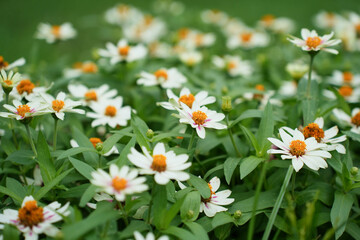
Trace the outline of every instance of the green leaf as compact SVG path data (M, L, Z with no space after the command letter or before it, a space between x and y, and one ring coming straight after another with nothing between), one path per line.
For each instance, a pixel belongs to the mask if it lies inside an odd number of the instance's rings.
M177 132L167 132L165 133L161 133L155 136L150 140L153 142L158 142L162 140L168 138L170 138L175 137L173 138L180 137L189 138L192 136L189 134L185 134Z
M151 148L150 147L149 142L146 136L146 131L147 133L148 128L145 122L141 119L133 114L132 113L131 124L132 127L138 143L141 147L146 147L146 149L150 151Z
M265 108L263 117L261 120L258 132L257 133L257 141L260 147L260 151L256 153L259 156L264 156L266 153L266 151L271 145L267 138L272 137L274 129L275 122L274 122L272 106L270 102L268 102Z
M254 109L249 109L245 111L244 111L240 116L233 121L231 123L229 127L230 128L231 128L237 124L241 121L245 119L252 118L262 118L264 113L263 111ZM282 122L283 120L283 119L276 115L274 116L274 120L278 122Z
M18 229L14 226L12 225L6 224L4 225L3 234L3 239L8 240L6 239L13 240L18 240L20 235L20 233Z
M330 214L332 226L334 227L335 231L335 238L338 239L343 233L345 231L346 225L352 205L354 200L351 194L345 194L341 192L335 192L335 196L333 205Z
M166 186L164 185L155 184L154 189L151 190L154 191L153 196L153 204L151 213L153 216L153 222L156 223L160 222L163 217L163 210L165 210L167 206L167 195Z
M11 190L2 186L0 186L0 193L2 193L9 196L14 200L15 200L19 203L21 204L23 200L23 199Z
M206 231L205 230L201 225L195 222L185 222L185 224L191 231L195 236L198 239L204 240L208 240L209 238Z
M260 147L258 142L255 136L250 130L245 127L241 125L240 126L241 128L249 142L251 143L255 150L258 155L260 151Z
M72 168L62 173L58 176L55 178L50 182L35 193L34 198L39 201L40 199L54 187L64 178L74 169Z
M82 207L83 207L92 199L96 192L97 187L93 185L90 185L86 190L82 196L80 200L80 202L79 206Z
M195 237L192 233L184 229L178 227L172 226L169 227L169 228L164 231L161 231L165 234L168 234L173 236L182 240L199 240L199 239Z
M12 152L6 159L6 161L9 161L17 164L26 165L30 165L34 164L35 160L35 158L34 153L30 150L19 150Z
M204 180L191 174L190 175L190 179L187 181L192 185L199 191L201 195L204 199L208 199L209 198L211 194L210 189L207 182Z
M77 128L78 127L73 127L72 130L72 136L77 143L78 143L79 147L94 148L92 144L87 136L83 134L84 133ZM84 151L82 153L84 157L84 159L87 163L92 165L94 166L98 163L99 157L99 155L95 152Z
M136 142L136 138L134 136L127 144L123 149L121 152L119 157L115 160L115 164L120 167L126 165L128 161L127 155L131 152L131 148L135 146Z
M103 151L102 149L101 153L104 154L110 151L113 146L123 137L124 137L126 133L130 132L131 128L129 127L123 129L119 131L118 131L114 134L108 138L103 142Z
M131 238L135 235L133 235L134 231L143 232L141 231L149 230L149 226L143 221L136 220L132 220L128 226L123 230L119 233L119 239L126 239Z
M198 217L200 208L201 198L200 193L197 191L192 191L186 195L184 202L181 207L180 211L180 215L183 221L195 221ZM189 216L189 212L191 213L192 211L192 218L190 213L190 215Z
M224 163L224 172L225 178L228 184L230 184L231 179L234 171L237 166L239 163L241 159L242 158L238 158L230 157L229 158L228 157Z
M342 133L343 133L347 136L354 140L355 141L360 142L360 134L355 133L351 131L342 131Z
M12 189L12 191L21 198L25 198L26 194L27 196L27 192L26 190L22 185L21 183L14 179L9 177L7 178L6 179L6 186L8 189Z
M92 178L91 173L95 171L92 167L85 163L81 161L71 157L69 157L69 159L75 169L82 175L89 180L93 179Z
M97 152L95 148L93 147L90 148L86 147L74 147L76 148L71 148L67 150L66 151L61 153L60 156L56 159L58 160L72 156L80 153L87 152Z
M265 161L265 159L256 157L257 156L249 156L241 161L240 166L240 178L243 179L255 169L261 162Z
M166 207L163 208L161 213L162 217L157 219L159 220L155 222L156 217L155 219L154 217L154 223L157 227L159 229L167 229L169 226L171 222L178 213L184 201L185 197L184 197L174 202L176 203L172 205L170 209L166 209Z
M216 166L207 171L205 175L204 174L204 179L206 179L212 174L217 171L223 170L224 166L224 164L220 164Z
M234 218L232 216L225 212L220 212L216 214L212 220L212 227L215 228L228 223L232 223L234 222Z
M56 174L55 166L51 158L50 152L46 140L41 131L40 130L38 134L37 145L38 161L41 173L41 175L43 179L45 184L49 183L55 176Z
M350 220L347 224L346 228L346 232L352 237L354 238L352 239L360 239L360 228L355 222L351 221Z

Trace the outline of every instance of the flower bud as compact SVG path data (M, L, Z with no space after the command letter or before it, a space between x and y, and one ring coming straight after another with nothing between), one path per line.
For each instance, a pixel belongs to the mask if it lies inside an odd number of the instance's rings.
M222 99L222 111L226 112L230 112L232 109L231 97L229 96L223 96Z
M350 171L351 175L353 175L354 176L358 174L359 169L356 167L352 167Z
M100 136L104 136L106 133L106 127L104 126L99 126L99 128L98 126L96 130L97 132Z
M154 137L154 133L152 129L148 129L146 133L146 136L150 139L152 139Z
M103 144L100 142L96 144L96 147L95 147L98 152L102 151L103 149Z
M221 90L223 95L226 95L229 91L227 87L225 85Z
M236 210L233 216L235 219L239 219L242 215L242 214L241 210L237 210L237 212Z
M189 219L193 218L194 216L194 211L192 210L188 210L187 215L186 213L186 218Z

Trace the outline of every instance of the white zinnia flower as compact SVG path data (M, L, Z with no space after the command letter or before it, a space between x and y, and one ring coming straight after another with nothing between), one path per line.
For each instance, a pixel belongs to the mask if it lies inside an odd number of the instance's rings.
M100 102L94 102L90 107L95 112L87 112L87 116L95 119L91 125L93 127L101 125L105 125L107 124L114 129L118 125L122 126L126 126L128 121L131 117L131 108L128 106L122 106L123 102L123 98L119 96L118 97Z
M52 87L52 83L49 87L39 87L34 84L30 79L24 78L16 85L10 93L10 96L16 99L21 100L24 98L28 101L37 101L41 94L46 95L47 95L47 91Z
M218 122L225 118L225 115L221 113L217 113L216 111L210 110L204 106L200 107L198 103L194 102L191 109L186 105L182 102L180 102L182 109L178 108L177 109L179 113L180 123L190 124L194 128L195 128L197 133L200 138L204 139L206 134L205 129L206 128L222 129L226 129L227 126Z
M204 10L201 14L201 18L204 23L217 25L218 26L224 26L228 20L228 16L225 12L215 9L211 9L213 10Z
M53 25L46 23L40 23L38 27L38 31L36 34L36 38L46 40L46 42L51 44L58 40L67 40L75 37L77 34L76 30L73 27L71 23L64 23L60 25Z
M302 39L292 36L287 39L291 42L297 46L302 48L302 50L307 51L314 51L316 52L321 50L334 54L338 54L338 51L334 49L329 48L327 48L338 44L342 42L341 41L340 39L336 39L330 40L334 34L334 31L329 34L323 36L319 36L315 30L312 30L311 33L308 29L302 28L301 33Z
M304 135L297 129L295 129L292 137L290 134L286 133L284 129L280 129L279 133L282 140L279 140L275 138L267 138L270 142L280 149L270 149L266 152L269 154L281 154L282 159L292 159L292 164L296 172L297 172L302 168L304 164L310 168L317 171L320 168L327 168L327 163L324 158L331 158L331 154L323 149L327 147L325 143L318 143L316 139L312 137L305 139Z
M131 62L145 58L147 51L146 47L140 44L139 44L135 46L130 46L127 41L128 40L122 39L116 45L112 43L108 42L106 45L106 49L99 49L99 52L98 52L101 57L109 58L110 60L110 64L114 65L118 63L119 62Z
M337 70L335 70L330 78L328 82L331 84L339 86L345 85L345 84L353 86L359 86L360 84L360 75L358 74L353 74L352 72L348 71L344 71L344 72Z
M26 62L27 61L23 58L18 59L13 62L9 64L8 62L4 60L3 56L0 56L0 70L10 70L16 67L23 66Z
M0 116L2 117L9 118L13 118L17 120L22 120L26 118L30 118L35 116L42 115L47 113L48 112L44 110L44 106L40 106L40 103L36 102L28 102L27 104L23 104L23 103L16 99L14 99L13 102L13 106L11 105L5 104L2 106L11 112L0 112Z
M109 151L102 155L107 156L109 156L113 154L119 154L119 151L118 150L114 145ZM100 138L92 137L93 138L89 138L89 140L92 144L94 147L95 148L98 143L103 143ZM71 139L70 142L70 144L73 148L78 147L79 147L79 144L73 139Z
M270 14L263 16L259 22L258 23L259 26L263 28L268 29L276 33L282 33L280 34L288 33L292 32L294 30L295 26L294 21L288 18L284 17L276 17Z
M165 235L162 236L158 238L155 238L155 236L152 232L148 232L148 233L145 238L140 232L136 231L133 232L135 240L156 240L154 239L161 240L169 240L169 237Z
M215 102L216 98L212 96L208 96L208 92L204 91L201 91L194 96L190 91L188 88L184 88L180 91L180 95L179 97L174 94L171 89L167 89L167 95L169 99L169 102L159 102L158 104L163 107L169 110L176 110L176 108L181 108L180 103L181 102L185 103L189 108L192 108L194 102L197 102L198 106L202 106L210 104ZM172 99L175 101L170 101Z
M171 68L167 69L165 68L161 68L152 74L144 71L140 73L140 77L137 81L138 86L139 85L150 86L159 85L163 88L179 88L181 87L183 83L187 82L187 81L186 77L175 68Z
M309 65L304 63L301 61L296 61L287 64L285 70L290 74L293 79L293 80L298 81L307 73L308 73L309 69Z
M253 30L254 29L243 29L241 32L230 36L227 41L227 47L230 49L234 49L239 47L243 48L248 49L267 46L270 40L268 35L265 33Z
M185 162L188 160L189 156L186 154L175 155L174 151L170 151L166 152L165 148L164 143L157 143L154 148L151 156L148 151L145 147L141 148L144 154L139 153L135 148L131 148L131 152L128 156L128 159L135 165L141 169L139 173L144 174L154 175L155 182L159 184L164 185L168 183L170 179L181 181L185 181L190 178L189 174L183 171L191 166L191 162Z
M139 193L147 190L148 186L142 183L146 182L146 177L138 177L138 170L134 169L131 169L127 166L123 166L120 170L116 164L111 164L109 170L109 174L103 170L99 169L91 174L93 178L91 181L92 184L99 187L98 191L102 191L111 195L114 195L116 200L121 201L125 201L126 195L130 195L135 193Z
M338 118L341 121L347 125L352 126L351 131L355 133L360 134L360 108L354 108L351 113L351 117L342 110L338 109L334 109L333 112L333 113L337 119Z
M21 76L19 73L15 73L12 71L11 71L7 74L5 70L2 69L0 72L0 82L3 88L10 89L16 86L21 80Z
M201 53L197 51L184 51L179 54L179 58L181 62L190 67L191 67L198 64L199 63L203 60L203 57Z
M218 68L222 70L225 70L229 75L233 77L240 76L248 77L249 76L253 73L253 68L249 61L243 60L242 60L240 56L236 56L226 55L224 57L214 56L212 59L213 64Z
M135 23L133 22L138 22L143 16L143 15L140 10L132 6L124 4L120 4L106 11L105 16L106 21L111 24L116 24L121 26L125 26Z
M10 224L15 226L23 233L26 240L37 240L39 235L43 233L51 237L55 237L59 233L59 229L52 225L53 223L58 222L62 220L62 216L66 216L70 214L68 210L69 203L65 204L62 208L58 202L54 202L44 207L38 206L37 202L32 196L28 196L23 199L22 206L18 211L11 209L5 209L3 213L4 214L0 214L0 222L4 224Z
M322 11L321 11L315 16L314 21L315 25L319 28L326 29L333 29L340 21L344 21L345 19L339 15L332 12Z
M84 85L80 84L68 84L68 89L71 95L80 100L84 106L91 106L93 103L98 102L103 102L108 100L111 99L117 95L117 90L115 89L108 90L110 89L109 85L105 84L104 84L97 88L89 88Z
M78 62L73 65L73 68L68 68L64 69L63 73L65 78L77 78L84 74L93 74L97 72L98 71L98 67L97 66L94 62L90 61L86 61L84 62Z
M360 99L360 87L354 88L348 85L343 85L345 86L341 86L338 90L339 94L348 102L353 103L358 103ZM336 99L336 95L331 91L325 89L324 91L323 89L323 95L327 97L328 98L335 100Z

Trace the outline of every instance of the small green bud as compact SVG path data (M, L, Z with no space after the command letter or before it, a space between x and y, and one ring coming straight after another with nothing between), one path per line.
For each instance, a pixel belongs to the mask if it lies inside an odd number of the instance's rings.
M226 95L229 91L229 90L225 85L221 90L223 95Z
M223 96L222 99L222 111L226 112L230 112L232 109L231 97L229 96Z
M233 216L235 219L239 219L242 215L242 212L240 210L236 210Z
M353 175L354 176L358 174L359 169L356 167L352 167L350 171L351 175Z
M188 210L187 214L186 215L187 219L190 219L194 217L194 211L192 210Z
M98 152L102 151L103 149L103 144L99 142L99 143L96 144L96 147L95 147Z
M154 137L154 133L152 129L148 129L146 133L146 136L150 139L152 139Z

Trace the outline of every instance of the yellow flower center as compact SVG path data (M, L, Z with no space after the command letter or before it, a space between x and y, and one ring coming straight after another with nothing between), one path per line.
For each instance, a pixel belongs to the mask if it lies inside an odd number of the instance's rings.
M92 144L94 147L95 148L97 147L95 146L99 143L102 143L101 139L99 138L94 137L89 139Z
M82 64L81 70L83 71L81 72L88 73L96 73L98 70L98 68L96 64L91 62L86 63Z
M195 37L195 42L197 46L199 46L203 44L204 35L202 34L197 34Z
M305 154L306 146L305 142L300 140L293 140L292 142L291 140L290 147L290 153L293 155L298 157L303 155Z
M32 93L35 86L30 80L26 79L26 80L19 81L21 82L16 86L18 87L16 87L19 94L24 94L22 93L27 92L27 94L28 94Z
M313 37L308 37L306 41L306 45L310 48L314 48L318 47L321 43L322 40L317 36Z
M13 83L13 81L9 79L5 80L4 81L4 82L6 85L11 86Z
M166 165L167 167L166 160L166 156L162 155L163 154L159 154L157 155L153 155L153 163L152 161L151 169L158 172L162 172L166 170Z
M128 5L122 4L121 5L117 7L118 12L122 14L123 14L128 12L130 8Z
M193 111L192 118L195 123L195 124L199 125L203 125L205 122L207 118L207 115L203 112L199 110L194 112Z
M146 15L144 18L144 25L147 26L148 26L153 22L154 18L152 15Z
M4 61L4 60L3 56L0 56L0 69L7 67L9 65L8 62Z
M97 101L97 96L96 91L92 90L91 90L85 93L85 100L88 101Z
M129 52L130 48L130 46L125 46L123 47L119 47L118 49L118 53L122 56L127 56Z
M348 86L344 85L346 86L343 86L338 90L341 96L342 95L344 97L348 97L352 95L353 91L352 87Z
M313 137L320 143L321 141L324 137L324 130L321 128L320 128L318 124L314 123L309 123L303 130L303 134L306 139L312 137Z
M61 37L60 36L60 34L61 26L57 25L56 25L52 26L52 27L51 31L53 35L57 38Z
M194 98L193 94L190 93L189 95L183 95L179 98L179 102L183 102L184 103L190 108L192 107L194 100L195 102L195 96Z
M188 28L182 28L178 31L178 35L179 39L185 39L188 35L190 31Z
M158 69L160 70L157 70L154 74L157 79L162 78L166 80L167 80L168 76L167 71L163 69Z
M117 176L112 179L112 186L113 186L115 190L120 191L125 189L127 184L127 180L123 178L120 178Z
M265 89L264 85L260 84L257 84L255 87L255 89L262 92L266 90ZM263 94L257 93L254 94L254 99L260 99L260 101L263 97Z
M27 201L23 207L19 209L18 213L18 217L21 224L28 227L33 228L31 227L35 226L44 221L43 208L37 206L37 202L34 200L30 200L32 201Z
M62 108L63 110L64 105L65 105L64 101L60 100L53 100L52 103L52 107L54 111L59 112Z
M117 110L114 106L110 105L106 107L105 111L105 115L108 116L112 117L116 116Z
M353 74L350 72L343 72L343 81L347 83L350 83L351 82L353 78Z
M210 183L208 183L208 187L210 188L211 195L214 195L215 193L213 190L213 189Z
M251 38L252 40L253 34L251 33L243 33L241 34L240 35L240 39L244 42L250 42Z
M18 106L19 107L15 110L17 110L17 114L23 118L25 117L25 114L30 112L31 110L29 106L25 104L26 105L22 105Z
M356 24L358 25L355 25L355 30L356 28L357 33L360 33L360 24Z
M351 123L352 123L358 127L360 126L360 113L359 111L356 115L351 118Z
M228 70L235 69L237 65L234 61L229 61L227 64L227 68Z
M275 16L270 14L266 14L268 15L264 15L261 20L263 21L261 22L264 22L266 26L270 26L273 22L275 20Z

